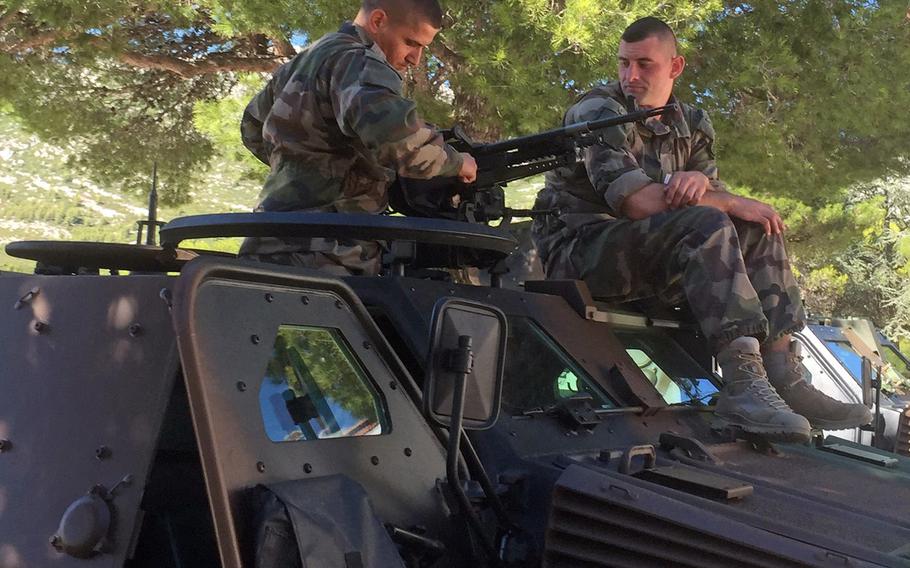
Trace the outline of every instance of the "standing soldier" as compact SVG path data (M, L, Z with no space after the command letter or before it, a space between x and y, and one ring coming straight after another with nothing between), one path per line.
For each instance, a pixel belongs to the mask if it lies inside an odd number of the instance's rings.
M476 163L470 155L457 152L419 118L414 103L402 96L402 73L420 62L423 51L434 38L442 25L442 10L437 0L364 0L354 21L345 23L338 32L325 35L278 70L264 90L252 100L245 111L241 127L244 146L271 168L256 211L299 211L379 214L388 205L388 187L397 175L421 179L439 176L457 176L469 184L476 176ZM381 243L355 240L250 238L244 242L240 253L249 258L331 271L337 274L377 275L381 262Z
M603 143L585 149L583 163L549 173L535 209L559 209L561 213L536 220L532 232L548 277L584 280L595 297L618 302L655 298L668 305L687 302L714 351L726 381L715 408L720 423L781 440L808 441L811 426L827 429L851 428L870 422L872 413L862 404L844 404L821 393L808 383L797 344L790 335L805 326L805 314L784 246L782 220L772 207L758 201L732 195L718 178L713 149L714 131L704 111L682 103L677 113L611 129ZM589 91L566 113L565 124L624 114L629 106L652 108L675 102L672 90L685 65L672 30L661 20L650 17L636 21L625 30L619 48L619 81Z

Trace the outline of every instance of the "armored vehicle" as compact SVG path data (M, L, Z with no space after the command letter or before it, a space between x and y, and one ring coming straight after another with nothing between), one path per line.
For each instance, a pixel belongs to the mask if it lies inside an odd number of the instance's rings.
M712 397L720 383L699 331L680 315L598 304L579 282L526 279L513 290L503 267L517 241L503 230L455 221L360 215L271 213L222 215L177 219L161 229L162 246L37 242L12 243L7 252L37 261L36 274L0 274L0 386L0 565L6 568L62 567L357 566L751 566L910 566L910 457L819 433L809 445L783 445L712 429ZM189 238L262 235L364 238L388 242L387 269L382 277L340 277L289 267L255 263L179 248ZM491 271L490 285L456 284L445 269L472 266ZM898 437L910 431L905 413Z
M879 426L859 428L848 431L837 432L838 436L905 455L910 455L910 442L902 425L909 402L902 393L887 389L886 381L891 384L902 384L910 372L905 355L868 320L857 318L826 318L810 321L806 328L794 337L803 345L804 364L811 375L812 384L834 398L847 402L865 403L873 409L878 417L873 423Z

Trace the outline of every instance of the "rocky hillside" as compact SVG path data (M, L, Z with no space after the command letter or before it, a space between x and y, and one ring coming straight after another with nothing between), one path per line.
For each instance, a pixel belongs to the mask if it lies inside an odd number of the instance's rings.
M115 187L102 187L75 173L66 163L70 150L64 147L50 146L22 130L10 117L0 114L0 270L17 271L32 271L33 263L8 256L3 249L8 242L20 240L58 240L132 243L136 242L136 222L147 217L147 196L127 195ZM166 220L185 215L220 212L248 212L254 207L260 187L258 182L244 179L238 166L225 161L214 164L207 176L207 185L194 190L191 203L177 208L163 207L159 212L159 219ZM509 185L510 204L515 207L530 207L543 178ZM211 246L223 250L238 246L236 241L222 241ZM150 160L149 166L150 178L152 165Z
M15 240L50 239L133 243L136 239L136 222L147 217L147 196L125 195L115 187L102 187L75 173L66 165L69 149L47 145L21 129L10 117L0 114L0 270L31 271L32 263L10 257L2 251L6 244ZM242 178L236 168L226 163L213 166L206 187L197 189L190 204L176 208L163 207L159 212L159 219L166 220L183 215L217 212L250 211L255 204L260 184Z

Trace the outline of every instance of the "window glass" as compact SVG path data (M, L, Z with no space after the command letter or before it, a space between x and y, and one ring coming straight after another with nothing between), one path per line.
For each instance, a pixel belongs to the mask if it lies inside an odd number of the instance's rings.
M389 429L381 398L338 330L312 327L292 326L281 326L277 335L272 357L268 364L259 394L261 411L266 432L270 440L278 442L387 434Z
M898 395L904 395L908 394L905 387L910 379L910 367L900 356L898 351L892 345L884 345L882 351L882 356L889 365L885 369L883 382L886 389L893 392Z
M503 390L503 407L514 415L529 410L551 408L561 400L582 394L590 394L595 408L611 408L615 405L587 374L536 324L527 318L510 316Z
M862 384L862 359L860 355L855 352L849 342L844 341L826 340L825 344L837 360L841 362L851 375L858 383Z
M651 328L645 329L617 329L617 335L625 346L628 354L668 404L692 404L707 403L709 398L718 391L710 372L704 370L684 351L674 341L661 331Z
M887 362L890 363L895 372L905 379L910 380L910 366L901 358L899 353L896 348L890 345L883 346L882 354Z

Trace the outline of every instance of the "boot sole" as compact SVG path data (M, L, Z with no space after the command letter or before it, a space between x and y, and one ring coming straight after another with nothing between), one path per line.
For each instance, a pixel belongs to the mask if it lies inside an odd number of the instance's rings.
M819 419L810 419L810 423L813 428L821 430L841 430L858 428L869 423L860 423L860 421L856 419L847 421L835 422Z
M716 414L712 424L712 428L719 430L726 428L739 429L746 433L758 435L767 440L772 442L789 443L807 443L811 437L811 429L799 430L787 430L778 425L755 423L738 416L725 416Z

